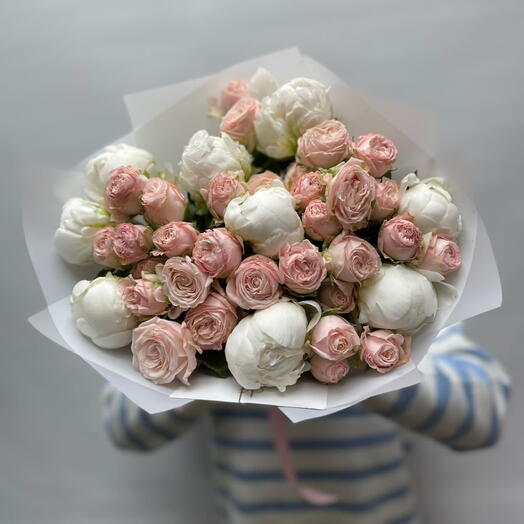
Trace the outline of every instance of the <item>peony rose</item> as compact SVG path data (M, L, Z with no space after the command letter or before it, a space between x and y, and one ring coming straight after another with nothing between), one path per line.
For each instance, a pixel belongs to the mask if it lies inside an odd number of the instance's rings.
M323 383L332 384L340 382L350 371L350 366L348 360L338 360L336 361L325 359L315 354L310 361L311 369L311 373L316 380Z
M392 259L400 261L408 261L413 259L418 253L421 247L422 239L422 235L419 229L413 224L408 213L395 217L383 223L380 229L377 242L378 248L383 255Z
M309 171L307 168L295 162L289 164L287 168L284 180L284 184L286 188L290 191L297 177L306 173Z
M357 353L360 345L360 339L353 326L345 319L337 315L328 315L321 318L312 331L310 345L315 353L323 358L330 360L340 360L345 359Z
M335 237L340 232L342 227L336 217L329 212L327 204L321 200L316 199L309 202L302 216L302 221L306 234L315 240L321 241L324 240L328 241Z
M224 216L225 227L232 232L238 235L244 240L250 242L255 252L272 257L277 255L282 245L303 240L303 229L301 221L294 208L293 198L284 187L272 187L267 189L259 190L253 195L236 198L229 203Z
M380 257L374 247L366 241L358 237L343 232L333 240L328 249L328 271L332 274L335 279L347 282L361 282L374 276L380 271L381 265Z
M218 350L222 349L222 345L226 342L231 332L237 323L237 315L234 307L227 299L222 292L211 291L206 300L187 313L185 317L185 322L192 335L195 342L199 347L205 350Z
M221 108L224 113L228 111L232 106L246 95L249 87L248 83L242 80L231 80L225 85L220 94L220 102Z
M382 330L370 331L367 327L361 335L361 343L362 347L360 357L363 362L380 373L385 373L406 363L409 359L411 355L411 337L406 335L396 334L389 330L383 329Z
M457 244L447 236L442 234L433 234L426 251L421 261L417 264L418 268L439 273L442 275L446 275L459 269L462 263L460 250Z
M351 146L351 139L347 130L343 123L335 120L329 120L310 128L298 139L297 160L302 164L314 168L330 168L346 160L350 156Z
M122 166L112 171L109 176L105 189L105 202L107 210L111 213L113 220L118 221L126 221L129 217L142 213L142 207L140 198L147 179L140 171L131 166Z
M374 206L372 207L370 220L376 222L380 222L391 215L392 215L399 205L399 188L398 183L393 180L384 177L380 181L376 181L375 202Z
M128 310L136 316L140 317L149 316L153 316L162 314L168 309L168 302L161 284L154 279L142 279L124 278L119 283L122 299Z
M303 174L296 177L293 183L290 191L295 200L296 206L300 209L304 209L310 201L320 198L324 195L326 187L322 173L315 171Z
M168 257L190 255L198 235L198 233L190 223L186 222L169 222L153 232L152 241L156 249L151 254L158 256L164 255Z
M362 167L353 162L347 162L340 169L335 177L328 183L327 202L329 211L334 214L345 229L354 230L366 224L371 212L371 205L375 197L375 182Z
M303 308L291 302L280 302L242 319L233 330L226 343L225 354L228 366L237 383L245 389L255 390L265 386L275 387L282 393L287 387L295 384L302 373L309 369L309 365L305 359L304 346L307 327L307 319Z
M77 329L83 334L91 339L97 346L107 349L119 348L127 345L131 342L132 332L137 323L136 319L126 307L122 299L119 283L120 279L108 274L103 277L99 277L91 281L83 280L77 283L72 290L70 302Z
M220 131L226 133L234 139L242 144L250 151L254 150L256 143L256 137L254 127L255 118L260 104L255 98L245 97L236 102L227 112L223 118L220 125Z
M378 178L382 176L389 170L396 159L397 155L397 149L393 142L380 134L369 134L364 136L359 137L353 145L353 155L365 162L367 168L371 176Z
M337 308L339 314L345 314L350 312L355 308L354 289L355 284L336 280L328 279L323 282L318 291L318 300L324 310L327 310Z
M255 255L244 259L228 279L226 290L227 296L231 302L244 309L264 309L278 301L282 294L282 290L281 285L283 282L282 276L276 263L268 257L260 255Z
M150 228L144 226L127 223L121 223L114 228L113 241L113 249L121 265L125 266L146 258L147 258L149 250L152 246L152 236Z
M226 278L238 267L242 260L243 247L241 242L225 228L214 228L206 231L198 235L193 250L193 258L196 265L205 273L214 278Z
M278 87L278 83L275 77L267 69L260 67L252 76L249 81L248 95L258 100L262 100L266 96L271 95Z
M131 350L133 355L133 366L147 379L156 384L164 384L173 382L176 378L186 385L190 385L188 379L197 366L196 351L202 352L193 342L188 329L176 322L155 317L143 323L133 331Z
M96 232L108 225L110 221L109 213L102 207L99 204L78 198L72 198L67 200L63 207L60 219L60 224L55 234L55 247L59 255L67 262L73 264L87 264L93 261L93 238Z
M155 257L149 257L140 261L136 263L132 270L131 275L134 279L144 278L144 274L147 275L156 275L157 271L157 266L164 264L167 259L161 256Z
M189 257L173 257L168 259L162 267L157 269L157 273L164 286L164 290L172 305L178 308L182 311L192 308L203 302L209 293L210 287L212 283L212 278L203 272L197 265L193 263Z
M384 264L380 273L376 277L365 282L361 287L358 294L359 321L371 327L413 332L420 328L424 322L433 319L437 311L438 304L437 297L434 287L428 279L416 271L402 264L395 265Z
M233 174L225 172L221 172L213 177L210 182L208 189L203 189L201 193L207 203L209 209L213 216L218 219L222 219L226 208L229 202L234 198L240 197L246 193L246 187L244 183L240 182L237 176Z
M115 233L115 227L106 227L98 230L93 237L93 258L96 263L106 267L117 269L123 267L113 248Z
M279 256L279 269L286 287L296 293L303 294L307 294L312 293L319 288L327 273L325 261L317 247L307 240L292 244L286 244L280 249Z
M248 192L252 195L258 191L262 189L267 189L271 187L285 187L282 181L278 175L272 171L266 170L266 171L252 175L247 182L247 186Z
M150 223L157 226L166 224L175 221L183 221L187 202L185 197L174 183L169 181L158 178L152 178L147 181L144 188L141 200L144 210L144 217Z

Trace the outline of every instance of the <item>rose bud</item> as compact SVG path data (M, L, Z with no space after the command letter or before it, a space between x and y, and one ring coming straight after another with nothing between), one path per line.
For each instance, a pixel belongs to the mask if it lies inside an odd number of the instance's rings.
M282 276L276 263L271 259L265 256L259 255L254 255L243 260L236 270L232 274L227 281L226 292L227 296L231 302L244 309L253 309L257 310L264 309L277 302L280 298L282 294L282 290L281 285L283 282Z
M122 267L121 263L114 250L113 246L115 231L114 227L109 226L98 230L93 237L93 258L95 262L103 266L118 269Z
M345 126L341 122L334 120L328 120L320 124L315 126L307 130L298 140L297 159L301 164L314 168L330 168L344 161L350 156L351 146L351 139Z
M328 271L332 274L335 279L347 282L361 282L374 276L380 271L381 265L380 256L372 245L366 241L358 237L343 232L333 240L328 249Z
M317 199L324 195L326 187L326 185L323 180L323 175L319 172L310 172L303 174L296 177L290 191L295 200L296 206L300 209L304 209L310 201Z
M147 222L157 226L163 225L175 221L182 221L184 217L187 201L185 197L174 183L169 181L158 178L153 178L148 180L145 185L141 199L142 204L144 208L144 216Z
M224 132L245 146L250 151L254 150L256 143L256 137L254 127L254 123L260 103L253 98L247 97L243 97L234 104L227 112L223 118L220 125L220 131Z
M193 249L193 258L196 265L205 273L214 278L226 278L238 267L242 260L243 247L242 242L225 228L214 228L206 231L198 235Z
M228 301L223 292L211 291L205 301L188 312L185 317L185 323L190 331L196 344L204 350L221 350L222 346L227 340L238 320L234 306Z
M360 339L353 326L345 319L337 315L328 315L321 318L312 331L310 345L314 352L323 358L330 360L337 360L346 359L357 353L360 343Z
M342 227L334 215L332 215L329 211L326 203L321 200L317 199L309 202L302 216L302 221L306 234L315 240L321 241L326 240L330 240L336 236L341 231Z
M224 113L228 111L234 104L246 95L249 87L248 83L242 80L231 80L225 85L220 94L221 109Z
M424 256L421 261L417 264L418 268L436 272L442 275L446 275L459 269L462 263L460 250L457 244L447 236L442 234L433 234Z
M190 223L186 222L169 222L154 231L152 238L153 243L156 249L151 254L158 256L164 255L168 257L187 255L191 254L193 247L198 235L198 233Z
M371 176L379 178L387 172L395 161L397 156L397 149L393 142L380 134L370 134L359 137L353 145L353 155L358 158L364 161Z
M383 178L379 181L376 181L375 202L374 206L372 207L370 220L374 222L380 222L391 215L392 215L399 205L399 187L396 181L387 178Z
M279 176L275 173L270 171L265 171L260 173L252 175L249 179L247 183L247 187L248 191L251 195L255 194L258 190L266 189L272 187L284 187L283 183Z
M129 311L138 317L153 316L162 314L168 309L168 301L163 290L161 283L156 280L124 278L119 283L122 299Z
M113 245L113 249L118 258L121 265L124 266L138 261L147 258L149 250L152 246L152 234L149 227L127 223L121 223L114 228Z
M156 275L157 265L163 265L167 259L164 257L149 257L136 263L132 271L131 276L136 279L143 278L144 274L147 275Z
M309 170L303 166L295 162L288 165L284 179L284 184L286 188L289 192L297 177L304 174L308 172Z
M208 207L213 216L218 219L223 219L226 207L231 200L246 193L246 187L244 183L240 182L237 176L226 172L223 172L216 175L212 178L208 189L201 190L202 196L206 199Z
M383 223L380 229L377 242L378 248L384 256L400 261L408 261L413 259L420 250L422 241L422 235L418 227L416 226L408 219L409 215L401 215Z
M307 294L312 293L319 288L327 273L325 261L317 247L307 240L291 244L286 244L280 249L279 256L279 269L283 279L284 283L288 289L300 294Z
M375 182L362 167L353 162L348 162L342 166L334 178L329 181L327 195L327 202L330 213L334 214L345 229L354 230L366 224L371 212L371 205L375 197Z
M145 378L156 384L165 384L173 382L176 378L186 385L190 385L188 379L197 366L195 352L202 352L194 343L187 328L176 322L155 317L143 323L133 331L131 350L133 355L133 367L138 370Z
M105 202L107 210L111 213L112 217L115 221L126 221L129 217L142 213L142 207L140 198L147 179L140 171L130 166L122 166L112 171L109 176L105 189Z
M362 347L360 357L363 362L380 373L385 373L406 363L409 359L411 355L411 337L406 335L396 334L389 330L383 329L382 330L370 331L366 328L361 337L361 343Z
M340 360L334 361L325 359L315 354L310 361L311 369L311 373L316 380L323 383L334 384L339 382L349 373L350 367L348 360Z
M355 308L354 289L354 283L350 283L337 280L333 280L325 280L319 288L317 298L323 309L326 310L337 308L339 313L344 314L351 312Z

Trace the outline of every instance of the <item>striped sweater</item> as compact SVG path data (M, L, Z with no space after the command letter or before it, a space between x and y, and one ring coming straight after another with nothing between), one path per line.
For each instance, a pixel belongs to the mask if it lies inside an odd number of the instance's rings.
M420 384L376 397L327 417L289 425L288 432L294 465L301 483L338 495L338 502L326 507L315 507L302 500L284 478L274 447L265 407L257 406L194 402L181 409L154 415L148 415L111 386L107 387L102 398L105 424L111 438L118 447L135 450L152 450L180 436L202 415L211 416L213 430L214 466L223 522L243 524L295 524L343 523L392 524L416 522L416 511L410 476L405 461L406 450L401 437L401 428L406 428L433 438L455 450L474 449L493 445L499 437L509 397L509 380L502 368L490 355L467 339L459 325L444 330L434 342L420 367L426 377Z

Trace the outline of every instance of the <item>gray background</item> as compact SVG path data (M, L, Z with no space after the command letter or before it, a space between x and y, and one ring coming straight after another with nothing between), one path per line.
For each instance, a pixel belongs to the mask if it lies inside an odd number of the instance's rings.
M26 324L26 317L44 306L24 245L20 221L18 172L26 165L68 166L129 130L122 94L213 72L242 59L296 44L361 90L388 97L436 115L439 124L437 154L456 158L475 175L474 194L497 254L505 293L504 307L468 322L468 330L504 362L514 379L513 407L502 442L493 450L456 455L432 443L419 441L413 459L425 522L476 523L523 522L524 466L521 442L524 358L522 344L522 241L523 107L522 26L524 11L520 0L423 2L417 1L180 1L176 2L116 1L0 1L0 90L0 144L2 260L0 398L0 522L20 524L210 522L205 505L194 501L210 499L211 487L207 478L205 442L202 428L176 445L143 457L113 452L100 425L98 399L102 378L79 360L41 337Z

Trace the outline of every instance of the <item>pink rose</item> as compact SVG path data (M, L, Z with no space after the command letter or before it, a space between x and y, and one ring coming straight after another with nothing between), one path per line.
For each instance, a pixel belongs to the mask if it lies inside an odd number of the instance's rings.
M226 172L222 172L212 178L208 189L202 189L201 194L206 200L210 211L216 219L222 219L224 215L227 206L231 200L246 193L246 187L236 176Z
M396 159L397 155L397 149L393 142L380 134L370 134L359 137L353 145L353 155L365 162L371 176L378 178L382 176L389 170Z
M280 178L276 173L269 171L265 171L260 173L252 175L247 183L247 189L251 195L262 189L266 189L275 186L275 185L283 187L283 184Z
M131 349L133 356L133 366L147 379L157 384L171 383L176 378L186 385L190 385L188 379L197 366L195 352L202 352L194 343L187 328L175 322L154 317L135 328L132 335Z
M350 161L343 165L334 178L329 182L328 187L327 203L329 211L334 214L345 229L354 230L365 225L370 214L371 210L371 205L375 197L375 182L364 169L355 163Z
M152 245L152 236L151 229L145 226L138 225L127 223L121 223L114 228L113 245L113 249L121 265L125 266L146 258Z
M256 139L254 123L260 103L256 99L248 97L243 97L234 104L227 112L223 118L220 125L220 131L227 133L234 139L241 143L250 151L254 150L256 143Z
M221 92L220 96L221 104L221 108L224 113L228 111L237 101L246 96L249 86L247 82L240 80L230 80L224 87Z
M172 304L182 310L186 310L194 307L203 302L209 293L210 287L212 283L212 278L203 272L197 265L193 263L189 257L173 257L168 259L162 267L157 270L157 273L164 286L164 290L169 299Z
M406 261L411 260L416 256L420 249L422 240L422 234L419 228L411 222L407 214L395 217L383 223L379 232L377 244L379 250L386 256L399 261Z
M411 355L411 337L393 333L392 331L384 329L374 331L370 331L366 328L361 336L361 351L360 358L370 367L376 370L380 373L385 373L407 362Z
M310 345L314 352L323 358L330 360L338 360L345 359L357 353L360 345L360 339L353 326L345 319L337 315L328 315L321 318L312 331Z
M220 350L237 323L238 319L234 306L229 302L222 292L211 291L206 300L195 308L190 310L186 315L185 322L192 335L194 340L198 346L205 350Z
M155 230L152 237L153 243L156 249L151 254L158 256L164 255L169 257L187 255L191 254L195 242L197 238L198 233L190 223L186 222L170 222Z
M236 270L232 274L227 281L226 292L227 296L231 302L244 309L253 309L257 310L264 309L277 302L280 298L282 294L282 290L281 285L283 280L277 265L272 259L262 255L254 255L243 260Z
M133 216L141 213L142 209L140 198L147 179L140 171L130 166L122 166L112 171L109 176L105 189L105 202L107 210L111 213L113 219L117 221L126 221L129 216Z
M371 221L380 222L389 216L392 215L399 205L399 187L397 182L387 178L382 178L380 181L376 181L375 201L375 205L372 207L370 219Z
M380 256L372 245L366 241L358 237L343 232L333 240L328 249L329 260L328 265L328 269L335 279L341 280L347 282L361 282L376 275L381 270L381 263Z
M350 367L348 360L340 360L334 361L325 359L315 354L310 361L311 367L311 372L314 378L320 382L325 383L338 383L348 374Z
M290 244L286 244L280 249L279 258L279 269L285 285L291 290L300 294L307 294L312 293L319 288L327 273L325 261L317 247L307 240Z
M295 178L290 191L294 198L297 206L300 209L304 209L310 201L317 199L323 196L325 192L326 186L325 182L323 180L323 176L320 172L314 171L316 172L310 172L300 175Z
M103 266L117 269L121 268L121 264L113 248L114 237L115 231L114 227L109 226L100 229L93 235L93 258L95 262Z
M340 163L345 160L350 156L351 148L351 139L345 126L341 122L334 120L329 120L307 130L298 140L297 159L300 163L313 168L330 168Z
M301 165L297 163L290 163L287 169L284 180L284 186L290 191L292 186L294 182L297 177L308 172L308 169Z
M160 178L151 178L147 182L144 188L141 200L143 206L145 210L144 216L148 222L158 226L162 225L175 221L182 221L184 217L187 201L185 197L174 183Z
M136 279L142 278L144 274L149 275L156 275L156 270L158 265L163 265L167 259L164 257L149 257L136 263L132 271L131 276Z
M418 266L419 268L431 271L437 272L443 275L453 272L459 269L462 263L460 250L457 244L450 238L443 234L433 234L425 254Z
M338 313L345 314L350 312L355 308L354 287L354 283L350 283L331 279L329 280L325 280L319 288L317 297L319 302L324 310L338 308Z
M193 258L196 265L204 272L214 278L226 278L238 267L242 260L243 247L241 241L225 228L214 228L206 231L198 235L193 249Z
M123 278L119 283L123 302L133 315L139 317L160 315L166 311L168 307L168 302L160 283L144 279Z
M302 216L302 221L306 234L315 240L321 241L325 240L329 240L333 238L341 231L342 227L335 216L329 212L327 204L321 200L317 199L310 201L307 205Z

